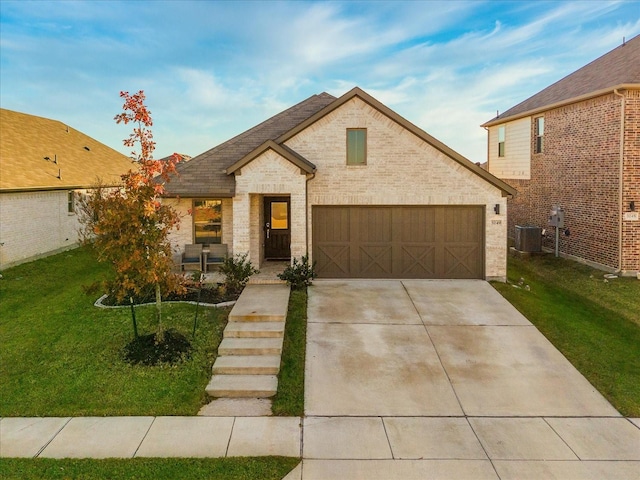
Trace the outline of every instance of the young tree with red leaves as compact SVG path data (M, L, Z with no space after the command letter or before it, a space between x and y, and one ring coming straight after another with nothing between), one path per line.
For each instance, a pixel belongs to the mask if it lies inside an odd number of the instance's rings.
M155 340L162 342L164 335L161 304L162 295L182 290L178 275L172 273L173 262L171 245L167 236L172 228L179 228L179 216L171 206L159 200L165 189L160 179L167 183L181 157L175 153L168 161L153 160L155 144L151 130L152 122L151 113L144 104L145 96L143 90L133 95L121 91L120 96L124 99L123 112L115 116L116 123L133 124L133 131L124 142L125 146L133 148L132 155L135 166L122 176L123 187L119 189L96 188L96 193L86 198L83 219L83 238L90 238L96 249L99 261L108 261L114 268L114 278L107 282L108 292L120 302L129 297L139 297L153 288L155 293L158 328ZM134 151L139 145L139 152Z

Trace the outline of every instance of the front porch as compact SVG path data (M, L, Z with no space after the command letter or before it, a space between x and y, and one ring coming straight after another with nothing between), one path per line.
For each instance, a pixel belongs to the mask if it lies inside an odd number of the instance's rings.
M263 261L259 268L259 273L252 275L249 280L248 284L286 284L286 282L279 279L277 275L283 272L286 267L290 265L290 261L274 260L266 260L268 261ZM218 271L203 273L205 283L220 283L224 282L224 275Z

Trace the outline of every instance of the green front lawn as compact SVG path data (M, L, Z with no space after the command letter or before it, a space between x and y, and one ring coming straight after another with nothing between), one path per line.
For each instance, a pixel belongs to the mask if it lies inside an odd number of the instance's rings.
M602 394L625 416L640 417L640 281L634 278L618 278L605 281L603 272L572 261L547 255L528 259L509 258L508 271L509 284L494 283L494 287L535 325Z
M82 459L68 459L60 460L37 458L39 459L0 459L0 476L6 480L39 480L43 479L54 480L58 479L63 480L75 479L82 480L127 480L131 479L146 480L280 480L299 463L299 459L280 457L249 457L245 458L201 459L166 459L162 458L108 459L104 460Z
M99 309L92 304L100 294L86 294L83 288L104 277L106 271L105 266L96 262L92 250L81 248L5 270L0 281L0 363L0 416L194 415L207 400L205 391L229 309L201 308L191 358L178 366L147 367L130 365L122 359L122 349L133 337L130 309ZM166 327L176 328L191 339L195 306L187 304L162 304ZM139 334L154 332L153 307L136 307Z

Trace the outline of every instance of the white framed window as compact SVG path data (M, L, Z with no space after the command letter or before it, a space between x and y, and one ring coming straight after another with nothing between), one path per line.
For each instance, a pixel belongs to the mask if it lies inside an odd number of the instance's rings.
M534 149L534 153L544 153L544 117L536 117L534 120L535 124L534 125L534 142L535 140Z
M67 197L68 213L71 214L75 213L75 203L76 205L75 192L72 190L67 192Z
M505 155L505 145L506 131L506 127L503 125L498 127L498 157L504 157Z

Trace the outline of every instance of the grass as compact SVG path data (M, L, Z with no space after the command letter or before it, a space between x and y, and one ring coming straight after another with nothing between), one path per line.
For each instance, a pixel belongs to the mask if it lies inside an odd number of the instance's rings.
M133 337L130 309L100 309L92 306L98 294L87 295L83 288L105 277L107 267L96 262L92 250L81 248L2 271L0 286L0 388L1 393L0 416L96 416L119 415L194 415L207 400L205 389L229 310L200 307L197 333L193 340L191 358L176 366L132 366L123 360L123 348ZM187 304L163 304L163 317L167 328L175 328L191 339L195 306ZM153 307L136 307L139 334L154 332Z
M202 480L280 480L299 463L299 459L279 457L207 459L109 459L103 460L81 459L66 459L62 460L46 459L0 459L0 474L4 480L39 480L44 478L52 480L63 479L101 480L105 479L170 480L195 479Z
M274 415L285 416L304 416L304 377L306 342L307 308L307 290L303 290L292 290L289 301L285 335L277 395L273 398L272 411Z
M604 281L603 272L575 262L547 255L528 259L509 258L508 279L511 284L494 283L494 287L535 325L600 392L624 415L630 417L640 417L640 281L634 278L620 278ZM521 281L530 287L530 292L523 288L514 288Z

